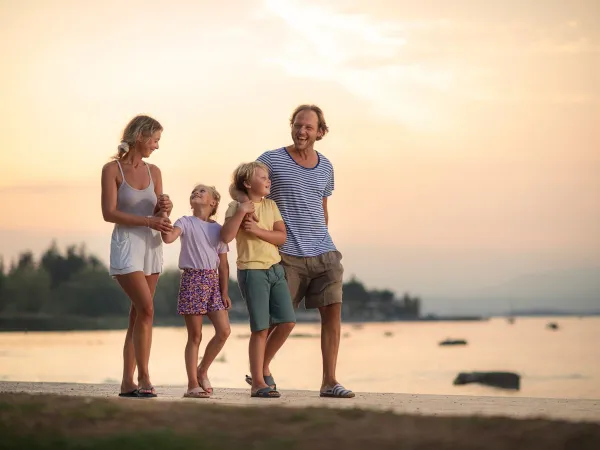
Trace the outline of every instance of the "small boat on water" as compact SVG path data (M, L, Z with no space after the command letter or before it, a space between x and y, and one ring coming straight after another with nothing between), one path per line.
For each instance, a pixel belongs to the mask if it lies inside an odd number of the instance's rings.
M448 346L463 345L467 345L467 341L463 339L447 339L438 343L441 346Z
M472 383L476 383L488 386L505 389L516 390L520 390L520 375L512 372L477 372L465 373L463 372L458 374L453 383L455 385L462 385Z

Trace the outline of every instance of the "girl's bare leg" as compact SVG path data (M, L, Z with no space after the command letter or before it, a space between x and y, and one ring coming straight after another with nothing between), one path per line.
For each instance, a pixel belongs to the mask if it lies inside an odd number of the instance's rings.
M188 339L185 349L185 361L186 371L188 378L188 391L199 387L197 369L199 348L202 336L202 323L203 317L200 315L184 315L188 335Z
M207 373L209 368L222 349L231 332L228 314L227 310L222 310L208 313L208 316L212 323L215 329L215 335L208 343L203 357L201 362L197 369L197 376L200 386L207 392L212 394L213 389L209 381Z

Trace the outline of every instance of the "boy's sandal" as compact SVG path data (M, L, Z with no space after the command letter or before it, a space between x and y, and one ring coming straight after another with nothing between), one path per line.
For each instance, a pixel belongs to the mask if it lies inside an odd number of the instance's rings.
M263 377L266 384L276 390L277 389L275 380L274 379L272 375L267 375ZM248 375L246 375L245 380L249 385L252 385L252 377Z
M278 398L282 395L280 393L269 386L263 388L261 388L254 392L251 391L251 397L268 398Z
M344 398L351 398L355 397L355 393L345 388L339 383L332 387L320 392L320 397Z
M210 394L209 393L205 391L201 387L197 387L187 391L183 396L185 398L210 398Z

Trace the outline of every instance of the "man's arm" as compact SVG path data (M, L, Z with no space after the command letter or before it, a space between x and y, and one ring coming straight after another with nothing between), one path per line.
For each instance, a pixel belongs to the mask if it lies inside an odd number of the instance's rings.
M323 197L323 208L325 220L326 226L328 226L328 197Z

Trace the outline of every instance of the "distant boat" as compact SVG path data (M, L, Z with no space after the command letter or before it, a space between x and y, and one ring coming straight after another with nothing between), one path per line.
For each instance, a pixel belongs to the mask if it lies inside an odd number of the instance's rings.
M463 339L447 339L438 343L441 346L446 346L463 345L467 345L467 341Z
M559 328L558 324L555 322L551 322L546 325L546 328L553 330L558 330Z

